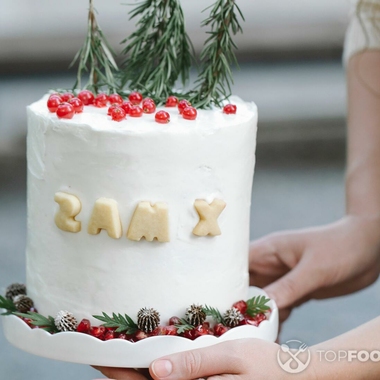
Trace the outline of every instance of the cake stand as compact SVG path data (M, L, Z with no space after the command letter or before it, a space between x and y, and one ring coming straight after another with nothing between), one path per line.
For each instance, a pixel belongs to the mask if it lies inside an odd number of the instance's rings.
M214 345L226 341L245 338L256 338L274 342L277 338L279 319L278 308L272 299L269 304L271 311L269 319L262 321L258 327L249 325L235 327L219 337L208 335L202 336L194 340L176 336L154 336L134 343L125 340L117 339L103 341L86 334L74 332L63 332L52 335L42 329L32 329L22 320L14 315L2 316L5 336L10 343L20 349L36 355L52 359L76 363L100 366L115 367L147 368L152 361L163 356L175 353ZM266 295L264 291L252 286L249 290L249 298L260 295Z

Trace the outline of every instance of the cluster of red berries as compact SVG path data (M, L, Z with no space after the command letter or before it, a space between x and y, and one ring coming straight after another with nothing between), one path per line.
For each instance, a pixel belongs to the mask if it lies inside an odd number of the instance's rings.
M144 114L151 114L155 113L155 121L162 124L167 124L170 120L170 114L163 110L156 112L156 107L154 100L150 98L143 98L142 94L138 92L133 92L129 95L128 100L125 100L117 93L109 95L100 93L95 96L90 90L82 90L75 96L70 92L62 93L55 93L50 95L47 104L49 111L56 114L58 118L71 119L77 113L83 112L84 106L92 105L99 108L109 107L107 114L115 121L121 121L125 119L128 114L131 117L140 117ZM195 120L197 116L197 110L186 100L180 100L174 96L169 96L165 103L165 107L177 107L179 112L185 120ZM236 106L232 104L228 104L223 108L223 112L227 114L236 114Z
M210 323L206 321L199 325L180 333L178 333L179 326L181 325L181 318L174 316L169 319L169 324L166 326L159 326L150 333L145 333L144 331L138 330L133 334L117 333L115 328L110 328L102 326L92 326L88 319L82 319L77 328L77 332L84 333L95 337L101 340L120 339L136 342L152 336L179 336L194 340L199 337L205 335L212 335L218 337L222 335L232 328L220 323L218 323L211 327ZM246 325L259 326L261 322L267 319L266 315L264 313L260 313L252 317L247 314L247 303L242 300L233 305L243 316L243 318L239 324L239 326Z

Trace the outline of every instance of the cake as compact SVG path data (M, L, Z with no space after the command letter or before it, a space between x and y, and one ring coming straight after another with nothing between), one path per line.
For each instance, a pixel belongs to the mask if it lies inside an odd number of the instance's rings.
M185 120L175 108L161 108L170 113L170 124L155 123L154 114L147 114L140 118L129 117L121 122L115 122L107 114L107 109L89 106L70 120L60 119L48 110L46 97L28 107L28 136L27 141L28 187L27 290L41 314L54 316L61 310L68 310L79 320L85 317L95 323L93 315L117 313L126 313L133 318L142 307L153 308L158 311L164 324L173 316L183 316L190 304L210 305L223 311L241 299L247 299L249 282L248 267L248 250L251 192L255 158L257 107L252 103L246 103L237 98L230 99L237 107L237 114L225 115L221 109L199 110L196 120ZM73 225L65 229L58 219L68 205L78 209L67 214Z
M230 64L235 61L231 36L242 30L238 20L242 15L236 4L216 4L203 24L211 28L202 53L200 69L193 89L176 90L179 81L185 87L193 59L190 40L186 33L183 14L179 2L139 4L131 12L131 18L140 17L136 24L136 31L125 39L123 68L118 69L112 50L98 24L92 0L90 0L86 40L73 61L78 63L77 79L71 90L46 95L28 107L27 168L27 214L26 284L12 283L0 299L0 307L8 315L3 318L5 336L15 346L34 354L54 359L101 366L144 368L160 356L240 338L258 338L275 341L278 328L278 309L262 290L249 287L248 257L251 192L255 160L257 121L257 106L230 95L232 81ZM86 86L81 84L85 73L89 73Z

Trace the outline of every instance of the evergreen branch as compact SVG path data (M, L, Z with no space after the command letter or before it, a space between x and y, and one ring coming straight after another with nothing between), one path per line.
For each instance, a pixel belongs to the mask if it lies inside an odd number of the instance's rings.
M115 92L117 88L116 78L115 80L114 72L118 70L118 67L114 59L114 53L98 24L96 19L95 10L93 6L93 0L90 0L88 19L88 24L87 35L84 44L74 58L70 66L71 67L78 61L77 79L74 85L73 89L82 88L81 82L84 72L89 72L89 78L88 83L83 87L97 93L100 88L106 86L109 92Z
M113 313L111 317L104 312L102 316L93 315L93 317L103 322L103 327L116 328L115 332L126 332L127 334L131 334L135 333L138 329L137 325L127 314L123 315Z
M264 297L266 296L256 296L258 297L254 297L247 301L247 314L252 317L256 316L257 314L266 312L266 311L270 310L270 308L267 304L270 300L271 299Z
M205 311L206 316L209 316L213 318L217 323L221 323L226 326L226 323L223 317L219 311L218 309L211 307L206 305L203 309L204 313Z
M1 314L2 315L9 315L17 311L17 310L13 302L13 301L7 299L0 295L0 309L4 309L7 311Z
M180 76L183 86L188 81L193 48L185 29L184 15L179 0L143 0L129 13L131 19L141 16L136 25L137 30L121 42L126 44L123 54L128 56L123 65L122 88L127 84L129 88L142 92L144 96L148 96L154 99L157 103L161 103L172 94L176 81Z
M202 23L202 26L209 26L212 30L208 32L209 36L205 42L205 46L201 54L201 62L202 68L197 80L195 90L190 95L190 101L196 108L208 108L213 104L220 106L222 101L228 98L231 94L231 86L233 82L232 74L230 66L237 63L236 57L233 50L237 48L231 36L243 31L239 23L239 17L244 20L242 13L234 0L217 0L212 7L209 17Z
M27 318L31 320L31 324L51 333L58 333L59 331L57 328L53 317L49 316L47 318L42 315L38 313L29 311L30 312L24 313L20 313L16 312L12 314L19 316L20 317Z
M180 323L175 325L175 326L177 329L177 333L180 334L181 334L189 330L195 329L194 328L194 326L189 323L186 319L181 318L180 321Z

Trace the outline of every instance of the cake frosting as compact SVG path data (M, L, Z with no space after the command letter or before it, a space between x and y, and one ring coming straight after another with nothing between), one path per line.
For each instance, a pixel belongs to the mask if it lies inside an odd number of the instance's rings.
M116 122L107 115L107 109L88 106L71 120L60 119L46 108L46 97L28 107L28 137L27 141L28 189L27 288L40 314L55 315L61 310L68 310L80 319L105 312L126 313L134 318L141 307L152 307L159 311L163 324L173 315L183 316L190 304L206 304L225 311L236 301L247 298L249 285L248 255L251 191L254 168L257 124L257 107L252 103L246 103L237 98L230 99L239 109L235 115L224 115L220 109L200 110L195 121L184 120L175 108L162 108L170 113L171 121L166 125L155 123L153 114ZM128 232L136 210L142 203L151 207L161 205L167 212L167 239L163 241L142 238L138 241L131 239ZM106 230L94 235L88 229L96 202L102 199L112 202L118 213L121 225L120 238L110 237ZM59 228L54 220L60 205L54 200L57 193L69 194L79 200L81 208L75 219L82 225L79 232L68 232ZM193 232L200 220L200 215L195 206L197 199L211 205L215 200L225 203L225 208L216 216L221 235L198 236Z

